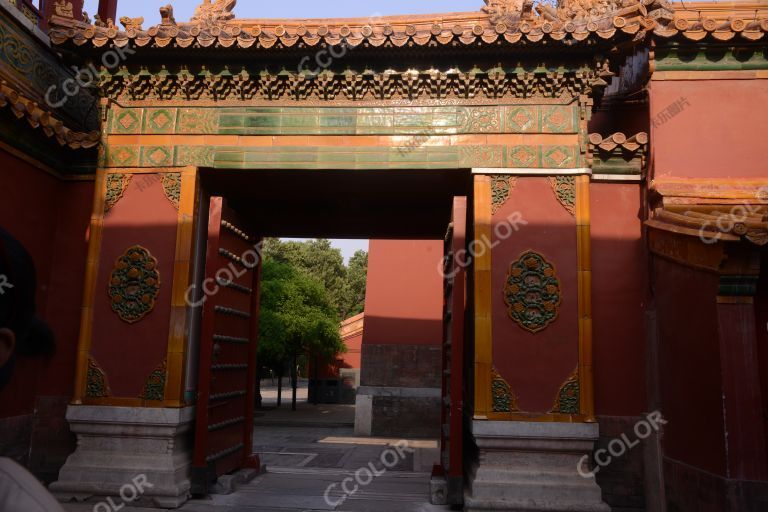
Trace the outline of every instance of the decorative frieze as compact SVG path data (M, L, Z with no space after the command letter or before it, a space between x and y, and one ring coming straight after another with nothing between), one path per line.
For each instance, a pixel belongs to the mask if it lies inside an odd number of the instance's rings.
M575 217L576 209L576 181L574 176L554 176L549 178L549 180L556 198L569 214Z
M160 401L164 400L166 379L167 379L167 364L164 360L147 378L143 391L139 398L151 401Z
M106 398L112 395L108 382L106 373L91 356L90 358L89 356L86 379L86 392L85 394L87 398Z
M560 388L553 407L550 413L569 414L574 415L580 413L580 382L577 368Z
M132 174L108 174L106 178L105 213L110 211L122 198L126 190L130 183L132 178Z
M491 175L492 183L492 213L497 213L499 209L503 206L509 197L511 190L513 190L517 183L518 177L507 175Z
M157 259L152 256L148 250L137 245L127 249L125 253L116 260L109 282L109 296L111 300L111 308L124 322L131 323L138 322L153 310L160 288L160 276L157 267Z
M592 69L574 70L563 68L556 71L536 72L519 68L430 70L369 70L334 72L327 70L317 74L285 70L278 73L244 67L236 68L225 67L220 70L179 68L175 69L164 68L160 74L148 68L124 68L116 72L102 71L99 84L105 96L119 102L148 100L189 102L202 101L236 101L249 102L257 100L279 103L325 104L346 101L354 103L370 101L399 102L416 102L424 100L447 102L453 98L465 104L485 100L548 98L577 98L603 89L612 75L605 63L599 63ZM555 108L546 112L546 123L556 132L573 129L571 117L565 112ZM501 121L494 112L476 111L470 121L478 126L499 125Z
M520 255L519 259L511 264L504 287L504 299L510 318L522 328L532 333L536 333L544 329L557 318L562 298L559 279L557 277L554 265L547 261L543 255L534 251L526 251Z
M496 368L492 366L491 370L492 398L492 412L519 412L518 399L508 383L500 374Z
M179 208L179 204L181 193L181 173L166 173L162 175L162 184L165 195L177 211Z

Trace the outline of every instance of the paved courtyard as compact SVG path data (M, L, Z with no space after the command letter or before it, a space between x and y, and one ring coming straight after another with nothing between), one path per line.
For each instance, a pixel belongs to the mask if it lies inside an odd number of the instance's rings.
M356 437L348 423L355 413L349 406L313 406L303 402L296 413L291 413L288 407L258 415L254 435L254 451L260 454L267 471L229 495L213 495L205 499L191 500L179 510L186 512L306 512L323 511L356 512L429 512L450 510L446 507L436 507L429 504L429 478L432 465L438 457L437 442L433 440L410 440ZM92 512L96 503L64 505L67 512ZM386 467L381 460L386 461L389 468L379 476L369 477L368 469L374 469L380 474ZM350 494L341 490L346 478L348 490L358 489ZM366 485L355 484L355 472ZM125 507L123 512L148 510Z

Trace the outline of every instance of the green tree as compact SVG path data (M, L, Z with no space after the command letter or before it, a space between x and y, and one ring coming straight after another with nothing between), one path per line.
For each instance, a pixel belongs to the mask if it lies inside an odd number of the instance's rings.
M293 388L293 409L296 404L296 368L299 358L305 356L331 358L346 350L339 333L339 318L337 310L320 281L286 262L267 257L263 263L261 290L261 308L259 326L260 345L259 350L260 364L275 369L282 382L285 367L290 363Z
M344 294L344 302L342 306L342 320L363 312L365 303L366 288L368 261L368 253L359 249L351 258L347 266Z

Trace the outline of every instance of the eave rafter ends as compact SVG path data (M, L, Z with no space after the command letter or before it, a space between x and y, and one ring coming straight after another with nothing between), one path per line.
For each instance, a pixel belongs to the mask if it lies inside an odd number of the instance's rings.
M91 148L99 144L100 136L99 131L85 132L79 132L66 127L64 123L32 100L24 96L4 81L0 79L0 107L8 107L17 119L24 118L33 128L42 130L47 137L55 138L60 145L69 147L73 149Z
M210 47L274 49L344 44L350 47L470 46L480 44L532 44L549 41L570 46L586 40L644 40L649 33L665 40L679 36L692 40L700 40L706 37L726 41L738 36L747 40L760 40L768 30L768 11L761 9L725 13L703 4L701 9L678 11L666 0L559 0L556 7L531 0L485 0L487 6L475 13L387 17L371 19L282 20L236 19L233 10L237 0L204 0L189 22L176 22L171 5L161 8L162 23L145 29L142 18L121 18L122 30L111 20L75 20L70 0L57 0L50 24L51 42L59 45L70 42L77 46L102 47L106 45L164 48Z
M698 237L705 243L747 240L760 246L768 244L768 180L744 181L733 180L667 179L658 179L652 183L651 189L654 202L657 206L652 210L652 218L645 222L650 228L673 233Z

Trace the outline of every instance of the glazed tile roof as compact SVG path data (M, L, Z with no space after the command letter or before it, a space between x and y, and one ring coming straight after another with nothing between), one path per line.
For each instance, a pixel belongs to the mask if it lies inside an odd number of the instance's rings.
M233 10L237 0L205 0L189 22L176 22L171 5L161 9L162 23L145 29L142 18L121 18L122 30L111 20L91 22L73 19L70 2L62 0L56 3L56 13L52 18L50 36L54 44L72 43L76 46L102 47L108 45L159 48L246 48L275 49L345 44L351 47L419 47L439 45L452 47L499 43L520 44L548 41L569 45L588 40L610 40L620 34L639 41L650 35L665 39L680 37L695 41L709 37L724 41L738 37L747 40L761 40L768 31L768 6L755 4L721 5L686 3L686 9L663 0L561 0L557 8L544 4L534 5L533 0L485 0L487 5L479 12L387 17L372 19L318 19L314 20L236 19Z

